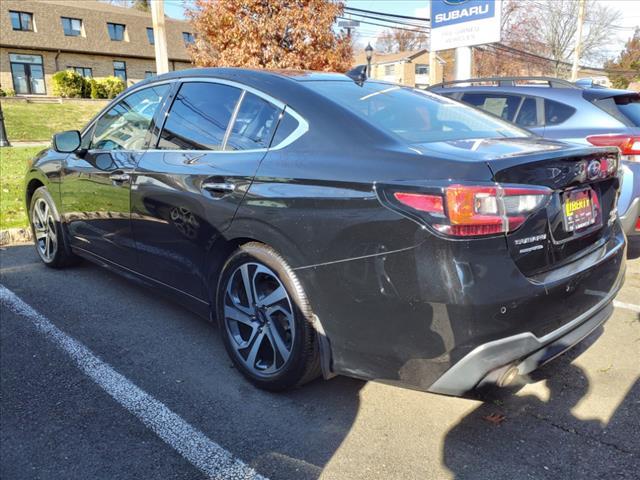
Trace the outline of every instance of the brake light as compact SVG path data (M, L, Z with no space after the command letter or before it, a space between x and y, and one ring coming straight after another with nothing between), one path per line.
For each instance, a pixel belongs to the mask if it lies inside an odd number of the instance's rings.
M551 189L543 187L488 185L472 185L454 184L441 189L441 194L406 192L394 192L393 196L403 206L418 212L427 212L428 218L421 217L441 233L457 237L493 235L510 232L521 226L529 215L544 205L551 195Z
M444 215L443 200L442 196L434 195L411 193L395 192L394 196L398 201L414 209L433 214L442 216Z
M626 160L633 161L640 161L640 137L621 134L612 134L610 135L595 135L587 137L587 141L593 145L598 146L615 146L619 148L621 155L627 156Z
M637 220L635 227L636 232L637 231L640 231L640 216Z

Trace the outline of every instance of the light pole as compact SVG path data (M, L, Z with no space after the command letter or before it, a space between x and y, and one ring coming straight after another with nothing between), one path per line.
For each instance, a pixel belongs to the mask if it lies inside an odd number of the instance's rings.
M370 41L365 49L366 58L367 62L367 78L371 78L371 63L373 51L373 47L371 46Z

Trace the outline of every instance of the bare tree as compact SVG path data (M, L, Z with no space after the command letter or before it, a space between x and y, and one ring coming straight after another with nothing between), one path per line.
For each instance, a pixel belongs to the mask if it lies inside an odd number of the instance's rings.
M568 67L563 63L571 61L574 50L576 38L578 7L578 0L536 0L531 2L531 12L540 19L538 34L548 55L554 60L555 75L566 73ZM601 48L607 41L611 35L611 27L619 20L621 15L619 11L603 3L598 3L594 0L585 0L585 22L583 30L580 62L601 62L607 58Z
M385 53L390 53L394 52L419 50L428 47L428 36L423 32L419 30L399 29L389 29L382 32L378 37L376 41L376 50Z

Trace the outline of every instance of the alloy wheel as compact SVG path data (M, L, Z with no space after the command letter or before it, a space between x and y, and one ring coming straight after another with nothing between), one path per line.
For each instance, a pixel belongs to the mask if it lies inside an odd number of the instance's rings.
M253 374L264 377L272 376L281 371L291 355L295 337L295 328L293 304L284 286L276 274L266 266L258 263L249 262L241 265L230 275L226 285L224 303L224 320L226 332L239 359Z
M50 208L46 200L42 198L38 198L35 202L32 212L32 223L34 231L36 245L39 253L45 262L52 262L57 252L58 242L55 221Z

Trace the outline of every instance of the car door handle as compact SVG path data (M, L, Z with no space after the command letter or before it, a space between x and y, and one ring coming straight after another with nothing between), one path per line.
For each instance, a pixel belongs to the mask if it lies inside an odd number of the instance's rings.
M215 182L206 182L202 184L202 189L215 193L230 193L234 191L236 187L236 185L232 183L224 182L217 183Z
M116 171L110 174L110 178L113 182L120 183L126 182L130 180L130 174L122 171Z

